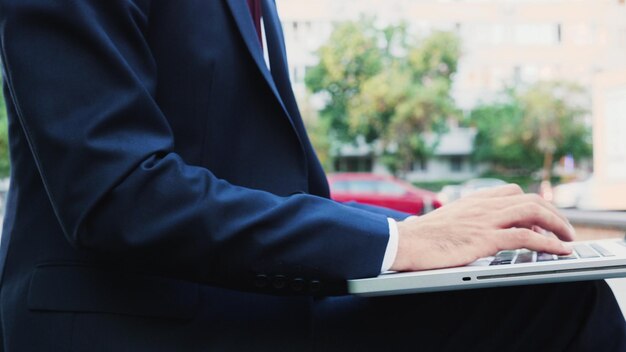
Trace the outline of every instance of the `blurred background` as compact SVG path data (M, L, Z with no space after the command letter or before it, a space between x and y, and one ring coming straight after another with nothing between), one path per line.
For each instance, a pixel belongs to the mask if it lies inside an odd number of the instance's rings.
M357 200L421 214L478 190L512 181L561 207L584 234L621 237L626 226L626 41L626 0L317 0L276 0L283 24L293 86L314 145L329 176L333 197L338 200ZM5 103L0 97L0 218L9 184L10 169Z
M330 177L333 197L343 200L350 196L378 204L391 197L399 199L417 190L426 191L426 211L482 188L514 182L565 209L568 216L581 225L607 229L624 229L626 211L626 4L624 0L320 0L313 2L302 0L276 0L283 22L292 82L313 142ZM619 231L608 235L622 236L624 231ZM405 188L391 187L394 182Z
M585 234L587 228L605 230L602 236L621 236L626 226L626 33L626 0L317 0L276 0L283 24L293 86L314 145L328 174L334 199L362 201L422 214L477 190L513 181L559 206ZM0 96L0 218L8 188L10 171L5 103Z

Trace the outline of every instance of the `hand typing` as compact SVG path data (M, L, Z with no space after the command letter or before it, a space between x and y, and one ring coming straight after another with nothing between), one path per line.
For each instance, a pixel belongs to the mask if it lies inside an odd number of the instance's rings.
M475 193L420 217L411 217L404 221L398 223L399 242L397 255L391 270L402 271L422 270L466 265L482 257L494 255L501 250L524 248L562 255L571 253L570 249L563 245L561 240L570 241L574 239L574 230L565 217L553 206L535 194L525 194L519 186L511 184ZM559 238L549 237L532 230L539 227L552 232Z

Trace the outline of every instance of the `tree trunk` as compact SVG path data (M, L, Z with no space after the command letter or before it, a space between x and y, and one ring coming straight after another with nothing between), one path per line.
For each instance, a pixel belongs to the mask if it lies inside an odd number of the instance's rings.
M550 151L545 151L544 154L544 161L542 177L542 181L550 181L551 179L552 165L553 165L554 153Z

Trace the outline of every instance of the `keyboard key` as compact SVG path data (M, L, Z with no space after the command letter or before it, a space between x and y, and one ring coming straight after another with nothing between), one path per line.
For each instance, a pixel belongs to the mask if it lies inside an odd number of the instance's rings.
M495 260L491 262L490 265L502 265L511 264L512 262L513 261L509 260L498 261Z
M513 260L513 259L517 253L517 251L513 250L504 250L506 251L502 251L498 252L495 258L495 260Z
M572 254L568 255L558 256L558 260L563 260L578 259L578 258L574 252Z
M515 264L524 263L530 263L534 262L534 252L526 250L519 252L515 260Z
M493 257L485 257L477 260L476 261L469 264L467 265L470 266L489 266L493 260L495 258Z
M541 262L550 261L556 260L556 256L550 253L541 252L537 254L537 262Z
M500 265L511 264L514 258L517 251L500 251L502 252L498 252L496 256L490 265Z
M603 256L605 257L614 256L614 254L606 249L600 245L596 243L594 243L590 244L591 247Z
M600 255L590 247L586 245L580 245L576 245L575 244L574 249L580 258L595 258L600 257Z

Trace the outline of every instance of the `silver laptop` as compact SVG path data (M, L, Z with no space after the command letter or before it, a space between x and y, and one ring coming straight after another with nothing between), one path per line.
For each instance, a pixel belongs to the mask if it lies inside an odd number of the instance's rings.
M560 256L526 250L502 251L495 256L480 259L468 266L453 268L400 273L386 273L374 278L352 280L348 281L348 289L351 294L366 296L396 295L423 292L443 291L505 286L522 285L557 282L580 281L620 277L626 277L626 242L620 238L609 240L572 242L573 253L569 256Z

